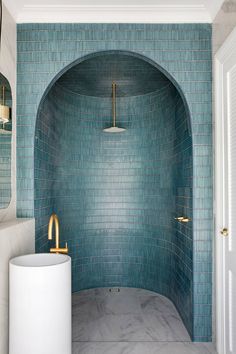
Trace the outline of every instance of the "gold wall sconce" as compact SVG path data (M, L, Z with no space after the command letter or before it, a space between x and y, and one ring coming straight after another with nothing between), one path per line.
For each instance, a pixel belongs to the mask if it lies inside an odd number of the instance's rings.
M2 103L0 105L0 122L2 122L4 124L10 121L10 107L5 104L5 89L6 89L4 85L1 88L1 99Z

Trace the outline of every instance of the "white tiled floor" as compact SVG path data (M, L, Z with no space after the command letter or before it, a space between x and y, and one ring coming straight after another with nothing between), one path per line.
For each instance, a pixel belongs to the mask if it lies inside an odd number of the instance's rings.
M213 345L208 343L191 343L190 338L180 318L178 313L172 303L164 297L152 292L139 289L121 288L119 292L109 292L109 289L94 289L83 291L73 295L73 354L173 354L215 354Z

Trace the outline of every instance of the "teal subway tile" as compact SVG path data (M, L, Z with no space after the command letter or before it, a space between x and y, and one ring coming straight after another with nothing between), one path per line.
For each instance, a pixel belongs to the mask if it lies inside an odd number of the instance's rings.
M78 241L78 251L80 250L80 262L77 266L77 252L73 254L73 275L73 289L78 290L88 286L135 286L145 287L171 297L179 311L194 340L211 341L211 320L209 312L203 312L203 305L211 305L211 280L204 276L200 277L199 272L211 274L211 250L212 221L211 206L212 202L211 97L211 25L183 24L19 24L18 29L18 101L17 114L18 134L17 143L21 159L17 161L18 189L18 216L36 216L36 249L47 252L46 229L49 213L57 211L60 218L63 237L70 242ZM111 114L110 100L92 98L81 100L78 106L78 97L67 96L53 88L41 104L36 127L36 138L34 142L35 125L39 104L45 91L52 81L61 75L61 70L87 55L106 50L130 51L152 61L156 66L168 71L167 76L175 79L186 100L185 108L179 99L174 109L166 104L169 93L117 100L119 122L128 128L124 136L107 136L101 132L102 126L110 124ZM172 231L176 224L168 222L179 212L185 212L193 216L193 224L180 228L176 234ZM191 123L187 121L185 111L186 106L190 107ZM173 116L176 120L176 134L170 134L173 129ZM193 148L188 137L192 125ZM163 275L160 269L167 265L171 267ZM170 155L175 143L175 161ZM179 188L169 188L171 183L179 184ZM171 96L173 101L178 97L176 90ZM193 311L194 304L198 304L198 313ZM201 283L208 279L208 289ZM169 286L174 283L176 287L174 293ZM168 118L160 124L160 116ZM161 268L154 266L158 259ZM192 180L194 187L193 196L191 191ZM34 176L35 187L31 185ZM183 302L189 305L183 309ZM66 111L66 119L61 118ZM175 244L175 234L179 245ZM170 174L170 165L174 170ZM177 202L175 211L175 197ZM35 168L33 162L35 156Z

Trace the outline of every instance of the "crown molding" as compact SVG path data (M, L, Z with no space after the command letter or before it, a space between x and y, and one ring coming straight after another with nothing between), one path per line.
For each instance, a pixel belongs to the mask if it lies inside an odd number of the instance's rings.
M162 6L164 5L150 6L95 6L63 5L59 6L49 5L42 6L38 5L25 5L18 14L16 18L16 23L211 23L212 21L211 16L204 5L190 6L172 5Z
M213 22L216 16L220 10L221 7L224 2L224 0L205 0L205 6L207 10L211 17L212 21Z

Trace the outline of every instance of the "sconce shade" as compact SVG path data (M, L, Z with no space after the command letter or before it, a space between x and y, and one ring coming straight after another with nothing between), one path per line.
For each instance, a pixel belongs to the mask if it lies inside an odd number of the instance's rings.
M6 123L9 122L10 118L10 107L5 105L5 87L3 84L2 89L2 103L0 105L0 120L2 123Z
M10 107L3 105L0 104L0 121L4 123L5 123L9 122L10 118Z

